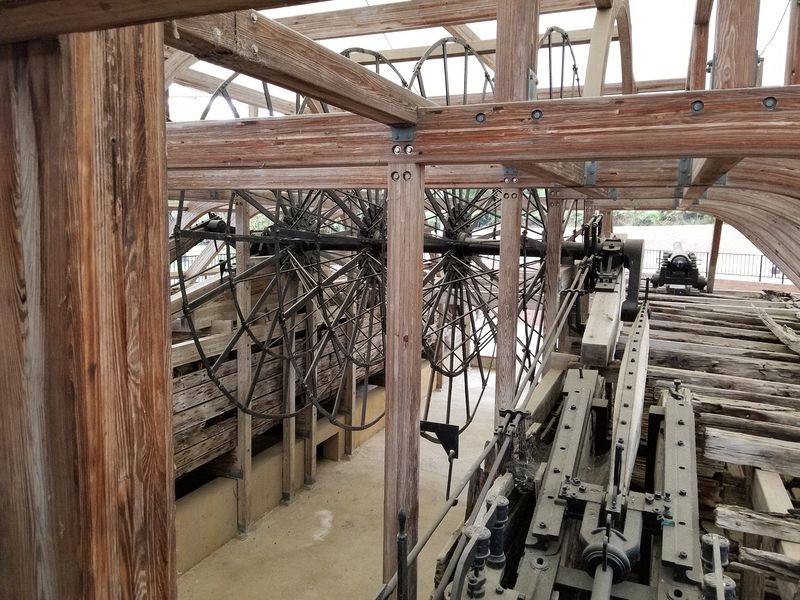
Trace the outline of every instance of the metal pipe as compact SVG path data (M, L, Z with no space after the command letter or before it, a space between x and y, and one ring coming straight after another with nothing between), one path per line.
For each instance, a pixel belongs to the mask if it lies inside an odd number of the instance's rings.
M614 573L610 566L604 566L602 563L597 566L594 577L594 582L592 590L591 600L610 600Z

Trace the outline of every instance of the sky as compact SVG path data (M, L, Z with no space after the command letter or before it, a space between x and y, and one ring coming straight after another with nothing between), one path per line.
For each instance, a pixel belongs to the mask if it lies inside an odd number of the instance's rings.
M695 0L630 0L633 42L633 67L636 80L683 78L687 73L694 12ZM761 0L758 42L759 55L763 58L763 86L783 85L788 27L788 0ZM361 47L376 50L430 45L449 34L442 28L427 29L322 41L321 43L338 52L349 47ZM191 120L199 117L207 101L207 96L180 86L171 88L171 115L174 120ZM262 12L273 18L299 14L390 3L398 0L333 0ZM553 25L568 30L592 28L594 9L562 13L543 15L540 20L540 32ZM443 95L444 88L442 72L432 64L423 71L427 95ZM615 41L611 47L606 77L607 84L621 81L619 46ZM473 58L469 66L469 92L479 92L483 84L483 72ZM496 21L472 24L473 31L484 40L496 38ZM589 45L575 46L575 56L581 81L585 80L585 69ZM230 111L221 100L216 102L208 118L231 118ZM198 64L194 68L225 78L230 72L212 65ZM546 52L540 51L540 87L548 81ZM260 90L260 83L241 76L235 82ZM405 77L410 77L413 63L397 66ZM560 53L555 58L554 77L560 77ZM294 94L275 90L274 95L293 100ZM713 48L715 14L711 15L711 48ZM454 66L454 72L463 73L463 63ZM571 63L565 80L569 85L571 78Z

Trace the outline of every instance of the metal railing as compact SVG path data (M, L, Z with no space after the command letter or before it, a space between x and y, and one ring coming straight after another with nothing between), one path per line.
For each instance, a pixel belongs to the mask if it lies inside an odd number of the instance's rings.
M719 253L716 272L717 277L732 277L741 280L784 284L786 279L780 268L763 255L755 254ZM643 273L652 274L660 269L663 253L670 250L644 250ZM695 252L700 273L707 277L710 252Z

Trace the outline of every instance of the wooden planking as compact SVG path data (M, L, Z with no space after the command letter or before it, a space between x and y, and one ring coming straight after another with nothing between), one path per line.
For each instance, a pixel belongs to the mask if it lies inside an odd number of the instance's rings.
M777 513L787 513L793 509L793 504L780 475L772 471L757 469L753 472L752 489L752 504L754 509L764 512ZM776 546L777 551L796 561L800 559L800 544L783 541L779 541ZM798 592L798 586L790 583L778 581L778 586L782 600L793 600Z
M709 155L740 156L744 144L750 156L795 157L800 150L797 124L800 120L800 90L793 87L672 93L615 97L563 99L513 103L427 108L420 108L411 160L428 164L489 164L531 161L552 161L614 158L629 160ZM392 158L389 128L352 115L336 114L207 122L175 123L168 124L168 158L170 168L371 166L387 164ZM762 102L767 95L778 98L778 108L765 111ZM689 107L693 100L703 100L705 108L697 115ZM542 118L536 121L530 117L534 109L542 110ZM481 111L487 116L484 123L477 122L474 116Z
M800 420L800 400L794 409L778 405L727 397L723 390L718 391L710 390L708 396L704 393L693 393L692 401L696 411L709 414L717 414L740 418L746 420L756 420L761 423L776 423L796 427ZM718 396L710 395L717 392ZM693 386L693 392L697 388Z
M706 458L739 465L753 466L762 469L773 469L783 474L791 476L800 476L800 443L774 439L770 439L759 436L715 428L707 427L705 431L703 453Z
M792 542L800 542L800 518L780 513L767 513L755 511L741 506L719 505L715 511L715 521L717 526L728 530L755 534L780 540L784 540Z
M386 384L386 411L385 422L383 571L384 581L388 581L397 569L397 522L399 510L407 514L408 545L413 547L417 539L419 511L419 426L421 395L421 338L422 282L424 170L412 162L396 162L388 169L387 223L388 257L386 291L386 338L385 360ZM416 565L409 565L409 598L416 598Z
M800 583L800 560L788 557L783 554L762 550L744 547L740 547L739 552L739 562L743 565L755 568L778 579L795 583Z
M750 418L743 418L720 414L704 414L699 416L699 421L702 425L748 434L758 435L770 439L784 440L791 442L800 442L800 427L795 423L787 424L755 421Z
M239 11L231 13L181 20L165 26L166 42L172 46L213 63L256 78L280 85L288 89L334 105L346 110L386 124L413 124L417 121L416 108L420 106L434 106L433 102L426 100L335 52L315 43L287 27L265 17L254 11Z
M0 135L9 142L0 146L0 213L9 233L0 242L5 261L0 269L0 296L6 339L0 350L0 451L2 455L0 499L4 507L0 525L0 598L172 598L176 596L169 356L168 352L164 143L163 62L161 31L157 26L143 26L0 47ZM5 13L0 18L4 30L26 25Z
M356 36L441 26L456 25L475 22L493 20L497 18L498 0L412 0L405 2L401 2L297 16L278 19L279 22L314 40ZM594 8L594 0L541 0L541 13L550 13Z
M779 322L764 309L756 308L756 311L760 319L778 339L796 354L800 356L800 335L792 328L785 324ZM793 323L797 323L796 318Z
M252 7L252 1L234 0L193 0L189 2L181 0L154 1L131 0L14 0L0 3L0 44L53 36L66 33L83 32L202 15ZM257 3L259 8L266 9L310 3L318 0L263 0Z

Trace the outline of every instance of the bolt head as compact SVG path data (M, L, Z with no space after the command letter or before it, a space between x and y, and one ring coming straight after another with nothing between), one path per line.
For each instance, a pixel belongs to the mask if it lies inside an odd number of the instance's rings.
M398 155L400 155L402 151L402 149L399 145L395 145L392 149L393 154Z
M405 152L405 154L409 155L413 153L414 151L414 147L411 145L406 145L404 150Z
M682 559L686 559L688 556L687 552L683 551L680 551L678 556Z

